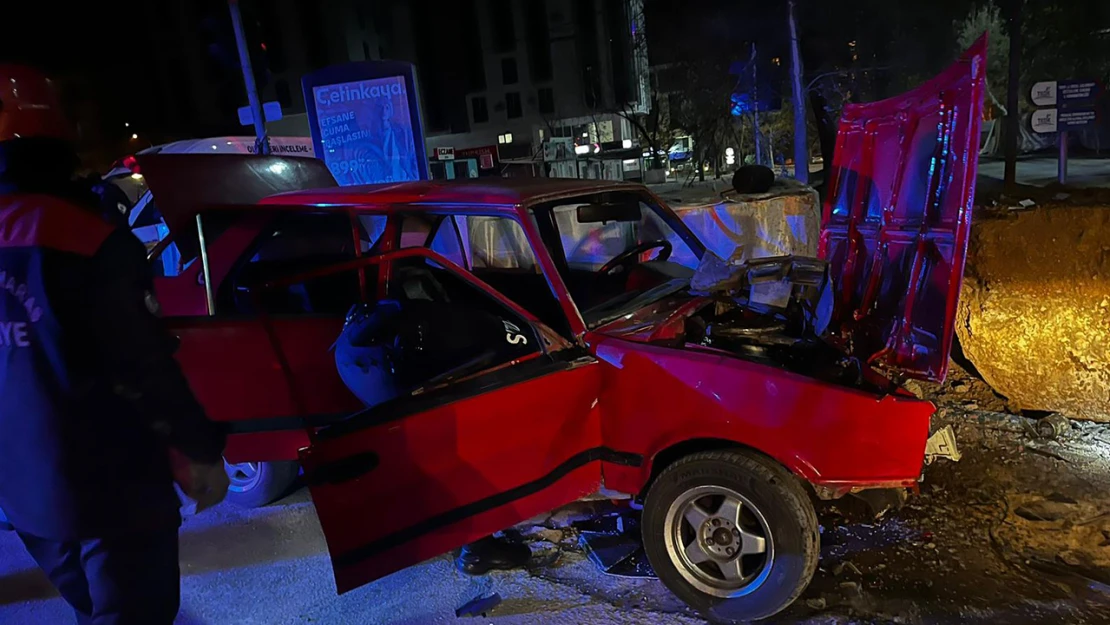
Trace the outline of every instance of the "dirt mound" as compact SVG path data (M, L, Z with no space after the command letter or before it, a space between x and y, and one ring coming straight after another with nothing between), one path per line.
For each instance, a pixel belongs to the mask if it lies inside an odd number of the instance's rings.
M1073 417L1110 422L1110 208L1098 207L1051 206L994 217L978 218L972 229L969 256L957 319L957 332L964 353L993 390L1007 397L1011 408L1060 412Z

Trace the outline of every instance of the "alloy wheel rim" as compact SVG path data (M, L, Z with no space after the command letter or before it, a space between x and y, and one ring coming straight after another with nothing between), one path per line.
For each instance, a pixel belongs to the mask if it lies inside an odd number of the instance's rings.
M736 491L726 487L709 485L696 487L685 492L670 505L665 516L664 535L668 556L684 580L699 591L720 598L733 598L747 595L760 587L770 574L774 563L774 546L769 526L762 512L747 498Z
M245 492L255 487L261 478L261 474L260 463L255 462L233 463L228 463L225 459L224 464L229 480L229 485L228 490L236 492Z

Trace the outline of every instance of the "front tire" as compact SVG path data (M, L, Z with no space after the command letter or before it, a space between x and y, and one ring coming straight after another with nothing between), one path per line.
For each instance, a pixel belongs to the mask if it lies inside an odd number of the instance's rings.
M788 607L804 591L816 569L819 552L818 524L813 505L799 481L783 467L764 457L742 451L718 451L692 454L663 469L645 498L642 527L644 548L659 579L678 597L716 623L733 623L768 618Z
M225 459L224 463L229 479L229 486L226 500L239 507L246 508L255 508L264 506L287 494L295 483L299 473L299 463L292 461L256 462L240 463L228 463Z

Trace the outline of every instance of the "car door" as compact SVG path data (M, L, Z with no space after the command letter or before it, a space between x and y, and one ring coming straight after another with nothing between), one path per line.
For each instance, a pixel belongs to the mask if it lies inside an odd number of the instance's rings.
M332 558L337 588L342 593L390 573L445 552L597 491L601 480L600 460L621 461L620 455L602 448L598 413L599 365L584 351L561 338L535 318L444 257L423 248L410 248L355 262L379 264L390 271L389 290L402 298L444 297L457 306L486 311L501 320L503 332L491 340L518 347L508 361L503 354L472 368L465 362L347 420L316 432L312 444L300 454L305 473ZM426 264L434 279L407 268L410 260Z
M276 280L356 258L349 214L341 211L322 212L305 210L283 214L277 217L263 230L255 244L248 248L220 286L218 301L234 313L249 318L266 336L273 356L267 364L282 376L289 403L285 412L269 414L269 418L233 425L233 432L251 434L252 447L256 452L264 439L286 441L295 436L300 444L281 448L292 460L296 450L308 443L298 423L324 424L358 410L362 406L347 389L338 375L331 347L341 332L346 312L362 300L357 275L338 273L300 282L285 281L279 285L268 284Z
M306 284L287 284L277 289L259 288L272 279L355 258L350 218L344 211L287 211L276 213L254 208L245 219L231 220L232 226L211 229L222 233L206 246L213 283L214 315L177 317L169 323L181 340L178 357L198 397L213 419L229 423L231 436L225 453L230 462L293 460L308 441L303 423L327 423L358 410L361 406L339 379L330 347L340 333L347 310L361 299L357 280L333 279ZM181 275L163 281L204 296L204 279L197 263ZM221 222L208 214L209 225ZM168 291L159 288L160 297Z

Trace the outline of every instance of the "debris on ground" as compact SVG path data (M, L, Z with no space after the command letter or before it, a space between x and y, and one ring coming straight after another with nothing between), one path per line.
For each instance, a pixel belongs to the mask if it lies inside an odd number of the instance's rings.
M822 597L817 598L809 599L805 599L805 604L810 608L814 610L824 610L826 607L826 600Z
M1007 400L994 392L988 384L965 369L955 361L950 361L947 379L943 385L920 381L909 381L904 384L905 388L920 398L929 400L939 405L957 407L962 410L972 411L1003 412L1007 411Z
M925 463L930 464L941 457L955 462L959 462L962 456L958 449L954 432L950 424L934 432L927 440L925 454Z
M487 596L480 596L475 598L456 609L455 614L457 618L468 617L486 617L487 613L491 611L503 601L499 593L494 593Z

